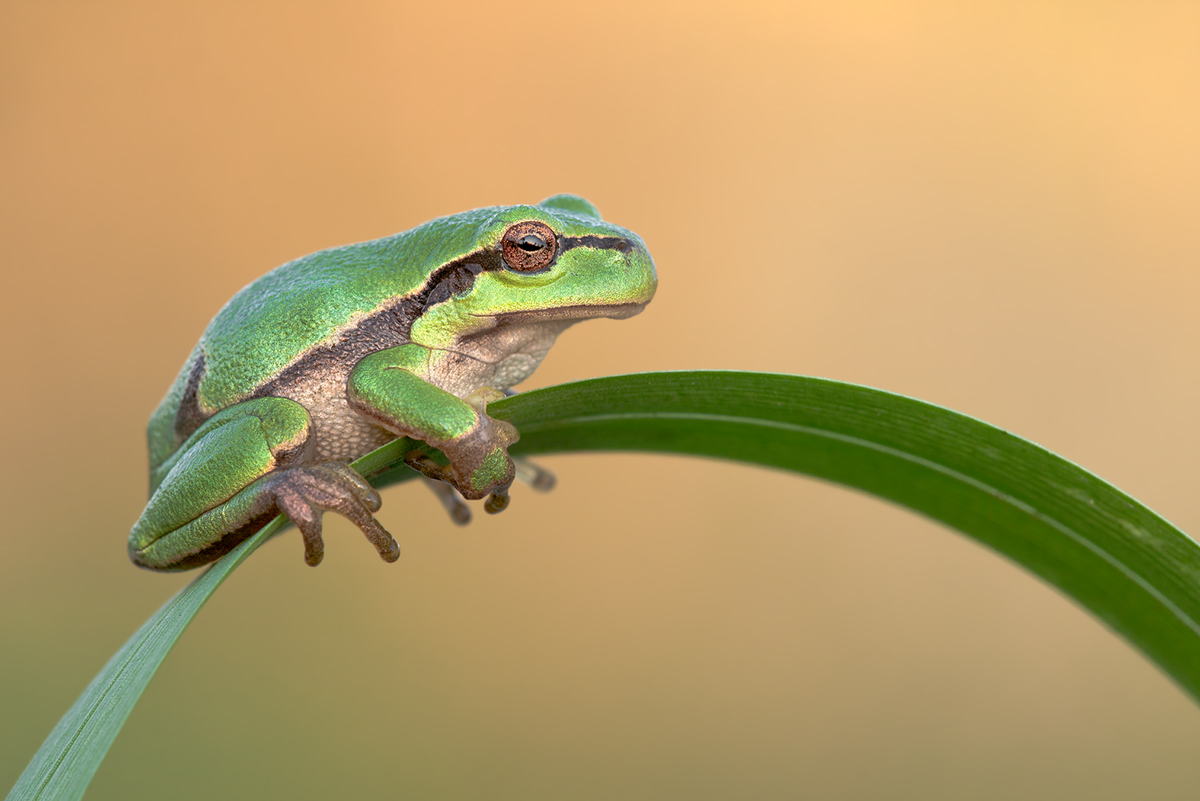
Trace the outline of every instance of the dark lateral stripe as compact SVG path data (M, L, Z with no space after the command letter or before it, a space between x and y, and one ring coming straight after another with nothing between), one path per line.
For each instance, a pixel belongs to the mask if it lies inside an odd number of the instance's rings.
M425 310L469 289L478 274L506 269L498 249L481 249L446 263L432 272L421 286L404 296L390 300L342 332L347 335L332 342L311 347L307 353L259 388L250 397L276 396L287 387L303 382L307 376L325 371L348 369L369 353L407 343L412 325Z
M459 268L467 268L476 267L471 272L476 274L480 272L495 271L505 269L499 247L478 250L443 265L431 274L424 286L417 290L414 294L418 295L426 293L447 275Z
M345 331L351 335L323 345L317 345L251 394L250 398L276 395L285 387L301 381L311 372L352 365L368 353L406 343L413 323L427 309L469 289L479 274L508 269L498 246L472 252L444 264L432 272L421 286L404 296L392 299ZM194 432L207 417L199 409L198 392L205 370L205 359L202 353L191 373L175 422L175 430L181 441ZM631 241L620 237L587 235L558 238L558 254L577 247L616 250L625 254L633 248Z
M194 362L177 409L174 424L174 431L180 444L197 429L206 418L199 406L198 393L200 384L205 373L206 363L205 353L201 351Z
M559 239L559 253L578 247L588 247L600 249L614 249L623 253L631 250L631 243L626 239L618 237L589 235L575 237L563 237Z

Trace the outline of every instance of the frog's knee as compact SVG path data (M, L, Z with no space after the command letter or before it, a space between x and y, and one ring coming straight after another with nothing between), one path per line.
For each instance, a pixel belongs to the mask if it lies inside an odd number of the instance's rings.
M158 570L185 570L213 561L226 553L255 532L275 514L272 498L258 487L253 485L240 491L231 499L165 531L146 526L141 529L136 524L130 537L128 551L131 559L137 566Z
M277 461L284 463L293 462L303 455L305 448L311 439L311 419L305 407L289 398L263 397L244 401L216 412L191 433L165 461L151 468L151 492L175 470L178 463L197 450L213 447L213 439L224 441L225 437L217 434L233 425L244 440L260 441Z

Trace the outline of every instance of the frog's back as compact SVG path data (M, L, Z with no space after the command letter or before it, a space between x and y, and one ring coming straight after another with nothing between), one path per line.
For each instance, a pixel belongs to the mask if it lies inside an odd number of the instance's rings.
M203 419L254 394L314 349L339 340L364 318L393 307L398 308L424 288L431 272L438 266L470 253L504 208L482 208L434 221L389 237L320 251L284 264L243 288L216 314L153 415L148 428L151 466L161 464Z

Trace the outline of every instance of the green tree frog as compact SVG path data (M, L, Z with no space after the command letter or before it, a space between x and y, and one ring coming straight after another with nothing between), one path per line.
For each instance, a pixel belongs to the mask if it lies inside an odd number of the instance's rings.
M416 450L405 461L451 494L485 502L489 513L505 508L516 468L507 450L519 437L513 425L488 416L485 404L532 374L562 330L583 318L625 318L640 312L656 293L655 265L641 240L632 232L603 221L594 206L576 195L556 195L538 204L478 209L446 217L382 239L320 251L282 265L243 288L214 316L148 425L151 498L129 536L129 552L134 564L157 570L185 570L216 560L282 512L301 530L307 564L316 566L323 558L322 512L335 510L356 524L386 562L396 561L400 548L374 516L381 497L348 463L396 437L407 436L440 450L450 462L445 467Z

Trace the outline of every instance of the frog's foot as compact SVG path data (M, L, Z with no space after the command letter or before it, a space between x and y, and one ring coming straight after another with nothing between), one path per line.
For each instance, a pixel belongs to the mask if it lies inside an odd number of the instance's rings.
M440 465L421 450L411 450L405 456L405 464L429 478L449 483L465 500L478 500L486 497L485 510L491 513L499 512L508 505L509 498L508 491L515 477L515 467L506 450L520 438L517 429L511 424L474 411L476 421L473 427L460 436L448 440L426 439L429 444L441 450L449 462L447 466Z
M472 518L471 510L462 497L450 484L441 479L432 478L423 474L421 482L436 495L455 524L462 526L469 524ZM539 492L547 492L554 488L556 479L553 473L525 459L518 458L514 460L516 478ZM414 456L412 460L424 462Z
M324 549L322 534L322 514L326 511L336 511L358 526L386 562L395 562L399 557L399 546L392 537L375 519L372 513L380 509L381 497L363 478L343 463L331 461L315 465L302 465L278 471L267 478L265 489L275 501L277 506L300 530L304 541L306 563L314 567L322 561Z
M407 453L404 458L406 464L433 482L445 484L446 490L432 487L455 521L463 525L470 520L470 510L459 498L461 491L457 489L457 478L453 468L439 464L423 452L414 450ZM496 487L488 495L484 507L488 513L493 514L500 512L508 506L510 499L507 486L513 481L510 474L507 485ZM465 518L460 519L461 512L465 512ZM482 495L476 495L472 500L478 499Z

